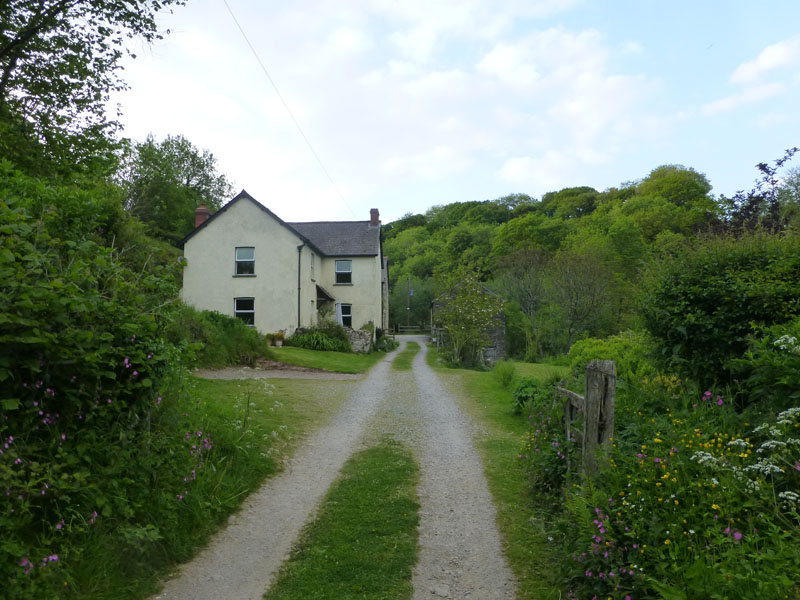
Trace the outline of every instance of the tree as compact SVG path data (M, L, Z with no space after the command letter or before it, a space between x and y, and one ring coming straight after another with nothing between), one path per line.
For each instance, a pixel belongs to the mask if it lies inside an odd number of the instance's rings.
M708 199L712 187L705 175L696 171L692 168L681 165L663 165L653 170L648 176L639 183L636 189L636 194L642 196L653 196L663 198L679 206L690 206Z
M525 318L524 326L525 334L525 356L529 359L533 358L533 347L538 336L534 326L535 320L546 298L545 275L550 259L542 252L535 250L520 250L504 260L494 281L494 286L506 299L516 302Z
M433 318L446 332L446 345L450 360L457 364L475 364L481 361L483 349L489 345L488 331L502 319L503 301L481 283L475 274L469 273L462 276L451 276L449 290L437 300Z
M591 213L595 208L599 193L594 188L583 186L562 189L558 192L549 192L542 197L541 208L547 215L565 219L581 217Z
M97 151L108 147L108 140L117 123L107 121L105 110L109 92L126 87L118 75L122 53L134 54L124 48L126 41L137 37L149 43L160 38L155 18L158 11L171 5L184 5L184 0L7 0L0 5L0 146L5 156L24 163L31 152L52 160L55 168L74 168L75 164L97 159Z
M564 310L567 330L567 343L568 349L580 333L590 330L601 321L603 314L609 304L609 293L613 275L603 263L590 255L573 252L561 252L556 256L551 270L553 299Z
M118 176L125 191L125 210L147 224L154 236L175 242L181 239L190 232L194 226L195 208L204 203L212 212L218 210L232 194L232 186L225 176L217 171L216 158L207 150L199 150L183 136L168 136L160 144L150 135L145 142L135 145L124 159L122 169Z
M734 232L751 231L760 227L772 232L777 232L785 228L796 210L791 203L783 204L791 195L792 186L791 171L788 187L778 176L779 171L800 149L796 147L786 150L783 156L775 160L772 165L762 162L755 166L762 175L755 183L755 187L748 192L739 191L731 199L722 197L722 203L726 206L728 214L728 228Z

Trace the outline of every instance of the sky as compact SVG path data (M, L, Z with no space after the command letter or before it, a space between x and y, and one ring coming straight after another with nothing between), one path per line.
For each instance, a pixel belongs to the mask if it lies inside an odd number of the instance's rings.
M778 159L788 147L800 146L800 3L796 0L669 0L292 0L191 0L158 19L166 37L152 46L132 46L136 60L126 59L122 76L130 88L113 96L109 109L120 106L125 136L138 141L182 134L197 147L211 151L237 191L244 189L285 221L368 220L370 208L378 208L384 223L449 202L495 199L516 192L538 198L546 192L584 184L601 190L643 178L661 164L681 164L706 174L717 196L751 188L757 176L754 164Z

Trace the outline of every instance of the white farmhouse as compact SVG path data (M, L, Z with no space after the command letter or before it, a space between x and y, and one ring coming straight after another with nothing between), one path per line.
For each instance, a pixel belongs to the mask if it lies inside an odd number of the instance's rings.
M379 212L372 208L369 221L348 221L289 223L282 220L244 191L212 216L204 205L197 209L195 230L182 240L186 264L183 274L182 296L185 302L200 310L211 310L240 318L264 333L284 332L289 335L298 327L313 326L324 318L334 319L344 326L356 329L371 325L385 329L387 325L387 291L386 263L381 252Z

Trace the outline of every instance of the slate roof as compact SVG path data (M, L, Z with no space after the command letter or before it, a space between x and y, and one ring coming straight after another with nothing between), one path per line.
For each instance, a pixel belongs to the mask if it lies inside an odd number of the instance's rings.
M322 255L333 257L338 256L376 256L380 254L380 227L371 226L369 221L306 222L300 223L291 223L285 222L243 190L238 195L180 241L181 248L192 237L237 202L245 199L253 202L256 206L274 219L281 225L293 231L305 243Z
M306 238L326 256L377 256L380 252L380 227L371 226L369 221L340 221L335 222L287 222L286 225L293 229L302 237Z

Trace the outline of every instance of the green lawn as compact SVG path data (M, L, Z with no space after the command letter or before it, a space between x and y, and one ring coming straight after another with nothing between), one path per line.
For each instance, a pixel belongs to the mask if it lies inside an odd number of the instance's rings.
M462 405L472 417L485 426L485 433L475 441L484 462L484 468L497 509L497 519L504 541L505 553L519 582L518 599L556 600L563 597L558 585L557 567L565 558L559 555L558 549L547 541L545 514L536 508L536 504L525 469L517 457L527 427L525 417L512 415L512 393L498 384L492 373L437 367L437 371L462 399ZM546 376L553 372L559 373L567 368L517 362L517 375ZM429 348L429 364L436 365L436 349Z
M283 346L279 348L270 348L270 354L275 360L293 365L315 368L329 371L345 373L365 373L375 364L387 356L383 352L372 352L368 354L308 350L304 348Z
M406 345L405 349L395 357L392 363L393 370L410 370L412 366L413 360L416 355L420 350L420 346L419 343L410 340Z
M560 366L540 363L532 363L517 361L513 361L518 376L530 376L545 380L553 375L561 377L566 377L569 373L569 367Z
M379 445L356 454L345 464L341 476L328 493L314 522L307 526L288 561L282 568L275 583L265 595L266 600L353 599L390 600L410 598L412 594L411 577L417 554L418 503L416 493L418 469L410 452L396 442L385 441Z

